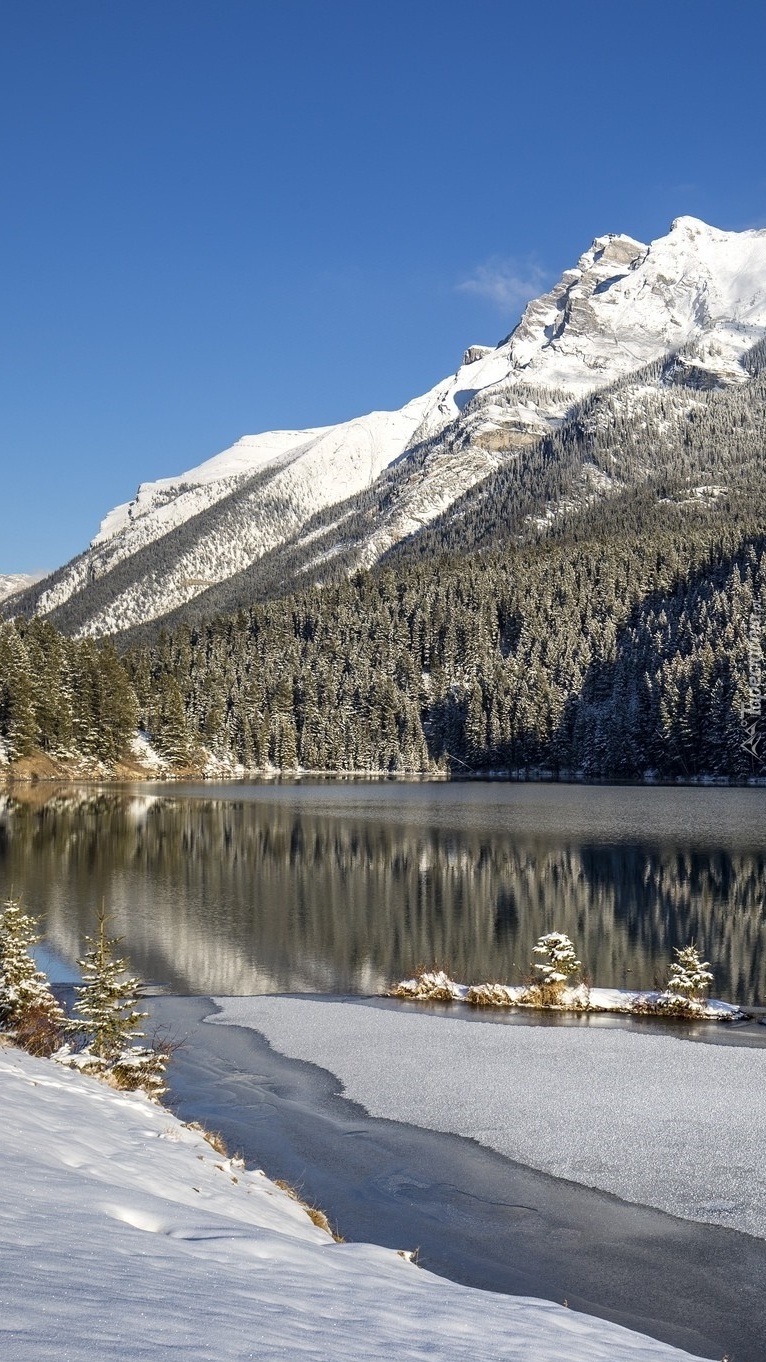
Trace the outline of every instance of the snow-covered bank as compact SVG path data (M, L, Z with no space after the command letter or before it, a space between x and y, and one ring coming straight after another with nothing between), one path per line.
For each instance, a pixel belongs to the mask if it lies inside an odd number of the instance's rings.
M178 1353L187 1360L338 1358L406 1359L516 1359L534 1362L681 1362L692 1355L552 1303L507 1297L456 1286L417 1269L394 1252L368 1245L336 1245L290 1198L257 1172L247 1172L216 1154L202 1137L144 1098L116 1093L99 1083L7 1047L0 1049L4 1117L0 1156L2 1185L3 1273L0 1343L6 1362L147 1360Z
M444 971L423 971L418 976L398 982L390 991L390 996L411 1001L459 1002L476 1007L507 1008L525 1008L581 1012L612 1013L646 1016L650 1015L685 1020L733 1021L742 1019L745 1014L736 1006L717 998L686 999L667 990L640 991L615 988L590 987L582 983L563 988L553 1001L546 1001L539 985L488 983L469 985L452 980Z
M319 1065L339 1077L345 1095L374 1115L472 1138L518 1162L687 1219L721 1225L766 1238L766 1191L762 1147L766 1113L766 1051L691 1043L664 1035L640 1034L615 1027L603 1030L502 1026L354 1002L261 997L216 999L222 1010L214 1023L250 1026L261 1032L280 1053Z

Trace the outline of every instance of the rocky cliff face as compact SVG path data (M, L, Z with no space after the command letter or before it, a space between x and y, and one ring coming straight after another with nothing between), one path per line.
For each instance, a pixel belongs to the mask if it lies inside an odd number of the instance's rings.
M377 412L334 427L248 436L227 451L176 478L142 484L133 501L110 512L86 552L14 601L15 607L44 613L75 633L110 633L162 617L250 569L252 565L292 544L308 574L336 557L346 565L371 564L392 545L426 525L492 471L557 427L578 400L675 351L699 387L735 385L748 379L740 358L766 331L766 231L725 233L686 216L675 221L668 235L646 246L625 235L600 236L549 292L528 304L516 328L496 347L470 346L457 372L397 412Z

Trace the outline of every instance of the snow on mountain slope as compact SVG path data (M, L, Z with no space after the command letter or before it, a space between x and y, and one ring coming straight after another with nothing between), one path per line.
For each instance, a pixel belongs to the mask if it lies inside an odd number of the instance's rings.
M523 1362L694 1362L690 1354L643 1335L551 1302L465 1288L416 1268L405 1254L372 1245L336 1243L309 1219L302 1206L262 1174L216 1153L200 1134L143 1097L117 1093L96 1081L5 1047L0 1052L4 1104L0 1164L3 1281L1 1334L7 1362L122 1362L179 1356L190 1362L333 1358L377 1362L398 1357L467 1362L477 1356Z
M371 485L382 470L403 453L441 392L441 387L395 412L376 412L341 425L303 432L280 432L242 439L235 446L180 477L142 485L132 503L115 509L106 517L89 550L56 575L39 593L37 610L50 614L72 597L112 574L114 587L79 632L112 632L164 614L213 583L234 574L297 531L315 512ZM147 559L146 573L115 575L115 569L153 544L161 545L156 560Z
M720 385L746 380L740 357L766 333L766 231L724 232L685 216L674 221L669 234L646 246L625 235L600 236L550 292L529 303L514 331L496 347L470 346L455 374L396 412L377 412L336 426L245 437L228 450L180 476L141 485L133 501L108 513L89 549L24 598L23 607L50 614L75 633L119 631L166 614L237 574L287 541L315 531L311 519L337 505L340 525L345 503L371 489L396 465L395 496L356 552L355 561L369 565L397 541L425 525L492 470L557 426L575 402L673 351L682 351L681 361ZM319 545L317 563L344 552L343 530L336 541Z
M0 576L0 600L4 600L11 596L27 589L40 579L42 574L7 574Z
M235 488L240 481L249 477L257 470L271 465L278 466L297 456L311 441L324 434L329 428L293 432L269 432L262 435L245 436L233 446L179 477L162 479L139 486L136 496L131 502L115 507L102 521L99 532L92 541L93 546L104 544L121 531L154 512L178 502L190 489L214 485L218 488ZM182 513L165 517L166 524L179 523L187 516Z
M688 216L675 220L669 234L647 247L623 234L598 237L571 270L566 271L551 291L528 304L517 327L503 343L471 363L472 350L441 401L461 409L479 392L488 397L494 388L508 397L516 387L536 385L543 389L560 389L577 399L622 377L673 350L696 343L698 363L733 382L745 378L738 361L743 352L766 332L766 230L737 233L720 231Z

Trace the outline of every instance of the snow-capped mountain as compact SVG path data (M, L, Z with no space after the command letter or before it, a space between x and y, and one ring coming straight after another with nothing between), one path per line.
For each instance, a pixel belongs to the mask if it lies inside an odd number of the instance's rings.
M119 631L165 615L224 584L290 544L298 548L303 572L320 574L335 557L346 566L370 565L395 543L421 529L489 473L559 426L576 402L674 351L700 386L726 386L747 381L741 356L766 333L766 230L725 233L687 216L675 220L668 235L646 246L625 235L600 236L550 292L529 303L515 329L497 347L471 346L456 373L398 411L373 413L332 427L246 436L229 449L176 478L141 484L133 501L108 513L88 550L19 599L22 606L46 614L75 634Z
M17 573L0 575L0 602L27 589L40 579L42 574L26 574Z

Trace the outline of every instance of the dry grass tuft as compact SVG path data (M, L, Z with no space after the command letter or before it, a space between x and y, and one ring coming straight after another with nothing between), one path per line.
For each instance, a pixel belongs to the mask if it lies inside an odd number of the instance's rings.
M415 1266L419 1266L419 1256L420 1250L418 1246L413 1250L396 1250L398 1256Z
M414 978L401 981L390 990L389 996L404 999L452 1002L461 996L457 987L444 970L434 969L429 970L419 967Z
M228 1150L224 1139L220 1132L212 1132L208 1130L200 1123L196 1121L188 1122L188 1128L198 1133L203 1137L216 1153L225 1158L228 1158Z
M509 1007L514 1005L514 1001L509 995L507 988L502 985L489 983L481 985L473 985L466 991L465 1000L468 1004L480 1007Z
M51 1016L50 1009L43 1006L32 1006L26 1010L14 1028L12 1037L15 1044L34 1056L48 1058L60 1048L64 1040L62 1026Z
M332 1227L325 1212L320 1208L307 1202L293 1185L283 1179L274 1179L274 1184L283 1191L305 1211L312 1223L325 1232L337 1243L345 1242L344 1238Z
M309 1217L314 1225L331 1235L333 1233L328 1219L324 1211L317 1207L306 1204L304 1208Z
M562 997L565 987L565 983L560 981L550 983L528 978L525 981L525 996L524 1000L526 1005L543 1009L548 1008L559 1008L562 1004Z

